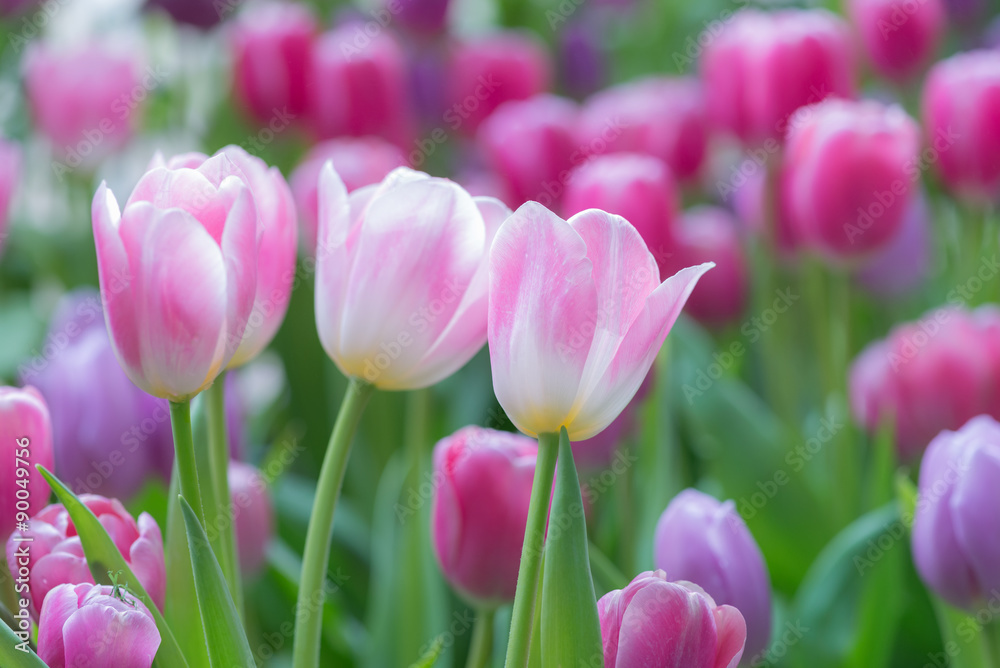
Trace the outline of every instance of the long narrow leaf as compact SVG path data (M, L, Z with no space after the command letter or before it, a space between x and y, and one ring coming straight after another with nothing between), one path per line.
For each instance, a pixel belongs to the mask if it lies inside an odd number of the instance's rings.
M5 624L0 622L0 665L12 668L46 668L45 663L31 650L24 651L16 648L28 646Z

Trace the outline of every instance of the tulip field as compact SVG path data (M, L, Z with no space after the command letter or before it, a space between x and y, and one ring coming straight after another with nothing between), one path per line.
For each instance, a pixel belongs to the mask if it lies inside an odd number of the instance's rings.
M982 0L0 0L0 668L1000 668L1000 121L1000 4Z

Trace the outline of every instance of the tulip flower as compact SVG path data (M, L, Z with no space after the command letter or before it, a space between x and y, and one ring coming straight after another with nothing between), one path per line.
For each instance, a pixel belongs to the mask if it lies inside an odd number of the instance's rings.
M49 410L42 396L35 388L29 386L22 389L10 387L0 387L0 454L3 458L0 465L0 537L6 537L47 503L50 492L48 484L35 467L39 464L51 469L53 465L52 431Z
M634 227L624 219L593 208L565 221L538 203L530 202L518 209L499 229L490 254L489 344L495 394L509 417L521 431L532 436L567 429L571 442L590 438L608 426L633 397L648 372L666 336L700 276L711 267L710 263L684 269L661 283L657 264Z
M927 278L931 267L931 231L929 207L923 193L917 192L907 208L900 228L892 239L879 251L864 260L855 276L869 294L885 299L894 299L914 290Z
M49 668L75 668L79 666L113 666L117 668L151 668L161 640L154 618L143 602L127 591L106 585L80 584L62 584L52 589L42 610L38 633L38 655Z
M318 200L318 186L320 171L329 159L348 190L352 192L364 186L376 184L397 167L406 166L407 161L402 151L395 145L376 137L342 138L325 141L314 146L291 175L290 183L300 217L303 244L308 254L315 254L317 234Z
M703 86L693 78L650 77L607 88L588 99L582 108L577 133L578 142L594 154L621 152L643 153L657 157L669 166L675 176L683 181L697 177L705 157L709 132Z
M753 657L765 649L770 639L772 610L769 578L762 553L732 501L720 502L708 495L694 489L686 489L674 498L659 519L654 539L655 567L676 580L689 581L701 587L718 603L736 608L746 621L747 632L745 652Z
M207 387L232 359L242 341L252 312L257 285L258 215L252 190L246 186L245 177L230 157L223 153L203 162L197 169L156 166L142 177L121 212L112 192L102 183L95 196L92 211L101 287L109 329L117 357L129 378L147 393L177 401L187 400Z
M877 72L883 76L899 81L904 81L917 73L932 57L946 26L945 8L942 0L923 0L911 3L901 3L897 0L849 0L847 7L850 16L859 34L868 58Z
M236 544L241 572L246 576L259 572L266 560L266 550L274 532L273 509L266 482L257 469L251 465L236 461L230 461L228 469L228 481L235 525Z
M41 611L47 594L60 584L94 583L80 540L69 514L61 504L52 504L30 519L28 531L19 530L12 534L6 545L7 563L17 578L18 567L26 560L31 584L30 597L34 615ZM141 513L137 523L118 500L89 494L79 495L80 501L94 513L147 593L158 607L162 609L165 593L165 567L162 534L155 520L147 513ZM30 548L25 550L17 537L31 537Z
M1000 196L1000 162L996 158L1000 145L1000 138L994 130L1000 117L1000 50L983 50L957 54L936 64L928 74L922 96L922 117L926 134L925 141L936 157L935 167L948 187L965 199L978 204L993 202Z
M395 17L402 24L415 33L434 36L444 31L447 26L448 12L450 5L450 0L385 0L385 8L381 10L391 17Z
M17 190L21 174L21 152L17 144L0 138L0 254L2 254L8 234L9 217L12 201Z
M634 668L642 666L655 666L659 668L736 668L743 654L747 633L745 621L739 610L729 605L719 605L698 586L684 582L669 582L663 570L641 573L624 589L610 592L599 600L605 668Z
M971 611L984 608L987 601L994 599L1000 587L1000 554L994 539L1000 515L991 500L1000 481L1000 426L993 417L982 415L970 420L956 431L943 431L930 442L920 469L918 502L912 528L912 545L915 564L922 579L935 594L957 607Z
M701 75L704 82L709 116L714 123L750 143L782 140L794 111L803 106L817 103L829 96L852 97L854 93L854 49L849 30L844 21L825 9L789 10L768 13L756 10L741 10L725 25L720 35L705 47L700 64Z
M587 19L569 24L559 32L559 57L561 76L567 89L576 97L590 94L599 89L607 77L608 61L605 47L602 42L603 26Z
M780 194L782 207L801 238L822 252L835 257L857 257L885 246L899 230L916 187L913 174L917 164L920 142L918 125L898 106L886 106L873 101L854 102L839 100L828 101L803 109L793 122L786 140L786 153L782 168Z
M509 603L514 597L538 445L524 436L471 426L462 429L438 443L434 451L434 479L441 482L435 487L431 514L433 545L442 572L450 584L466 598L481 607L490 608Z
M311 10L302 4L285 2L277 3L272 2L249 7L231 26L231 44L235 93L241 104L256 121L263 124L268 123L280 113L294 119L304 116L307 109L309 86L309 71L313 40L318 30Z
M633 153L619 153L594 157L573 170L568 180L562 210L568 216L593 207L624 217L637 229L656 261L663 279L669 276L670 259L675 252L674 223L678 213L680 196L671 171L663 161L655 157Z

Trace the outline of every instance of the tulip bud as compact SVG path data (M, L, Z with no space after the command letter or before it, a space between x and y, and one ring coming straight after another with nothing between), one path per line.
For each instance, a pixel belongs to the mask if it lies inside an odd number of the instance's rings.
M12 534L6 545L7 563L16 578L19 566L24 566L24 560L19 549L27 552L32 609L35 616L41 610L47 594L59 584L94 583L80 540L69 514L61 504L54 504L46 507L29 521L28 531L19 530ZM79 496L80 501L94 513L147 593L158 607L162 608L165 592L165 569L162 534L154 519L146 512L139 515L138 524L117 499L110 499L95 495L85 494ZM18 537L30 537L31 541L19 542Z
M21 151L17 144L0 138L0 255L2 255L8 234L9 217L12 201L17 190L21 175Z
M563 196L569 171L582 158L573 137L578 108L570 100L550 95L540 95L528 100L507 102L497 109L480 127L477 141L493 169L503 180L512 206L518 206L526 201L535 200L554 208Z
M230 461L228 471L228 482L235 523L234 528L241 571L245 576L257 573L265 563L267 547L273 535L273 510L266 482L257 469L251 465L236 461Z
M689 180L696 177L705 159L708 134L705 100L701 84L692 78L651 77L607 88L588 99L583 107L578 125L577 140L591 154L622 152L643 153L657 157L667 164L678 179Z
M259 123L266 124L280 113L294 119L302 117L306 113L308 100L308 78L313 39L317 31L315 20L309 8L302 4L283 2L261 4L247 8L231 26L231 44L235 94L246 111Z
M984 50L958 54L937 63L927 77L922 96L922 116L926 134L925 141L936 157L935 169L939 172L945 184L963 198L981 204L995 201L1000 195L1000 162L996 158L1000 149L1000 136L994 131L1000 119L1000 50Z
M161 640L154 618L143 602L128 591L107 585L79 584L62 584L52 589L42 610L38 633L38 655L49 668L75 668L79 666L113 666L117 668L151 668Z
M0 387L0 456L4 457L0 465L0 537L8 537L15 527L23 523L47 503L50 492L49 486L36 468L38 464L53 469L52 431L49 410L42 396L35 388L29 386L22 389L10 387Z
M444 576L454 588L471 601L493 607L512 601L514 597L537 454L537 444L531 439L511 433L469 426L440 441L434 449L434 477L436 481L432 509L432 529L433 547Z
M713 598L696 585L684 582L669 582L663 570L642 572L624 589L610 592L601 598L598 604L604 648L604 667L609 668L632 668L638 666L655 666L659 668L736 668L743 654L747 633L746 625L740 611L729 605L717 606Z
M786 152L781 175L781 204L800 237L824 253L836 257L856 257L885 246L899 230L916 185L911 173L917 163L920 140L917 124L898 106L886 106L873 101L857 102L831 100L799 111L786 140Z
M866 259L858 269L857 279L871 295L884 299L894 299L914 290L921 285L928 275L931 263L931 238L930 213L926 199L919 190L912 199L903 216L901 227L885 247Z
M694 489L686 489L676 496L661 516L656 529L654 547L656 568L665 572L673 579L689 581L701 587L718 603L735 607L742 615L747 625L746 653L752 657L765 649L770 639L772 610L769 577L760 549L731 500L721 503L712 497Z
M918 2L902 3L897 0L850 0L847 7L852 21L860 35L862 44L872 65L879 74L898 81L903 81L913 76L931 59L937 47L945 27L945 11L941 0L922 0Z
M715 124L733 133L747 143L755 143L769 139L781 140L795 111L802 106L818 103L829 96L852 97L854 92L854 49L848 27L839 17L825 10L789 10L767 13L756 10L741 10L727 23L720 34L704 50L700 65L701 75L705 83L709 117Z

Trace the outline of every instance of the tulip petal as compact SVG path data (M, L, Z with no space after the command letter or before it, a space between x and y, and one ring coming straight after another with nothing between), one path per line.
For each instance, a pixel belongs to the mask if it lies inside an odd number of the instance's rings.
M348 238L352 224L351 210L345 185L333 168L332 162L328 161L320 171L318 193L318 238L316 252L316 272L315 305L317 327L322 345L330 357L337 361L341 349L340 334L344 303L346 299L347 279L350 273L350 260L347 253Z
M1000 589L997 565L1000 561L1000 531L994 530L1000 518L996 502L997 492L996 481L1000 479L1000 455L995 448L995 443L991 443L986 447L977 447L969 443L974 449L966 461L968 466L960 482L956 487L948 505L954 524L955 536L962 552L966 557L973 571L980 590L979 595L984 598L994 598Z
M78 586L66 584L58 586L49 592L42 605L44 616L38 626L38 632L37 645L39 658L50 668L66 668L63 628L68 618L78 610L79 604L79 598L76 592Z
M244 182L234 177L228 177L218 191L231 201L221 240L221 249L226 271L225 286L227 291L226 312L226 345L222 365L226 365L239 347L250 324L249 319L253 310L258 281L258 247L259 233L258 216L252 193Z
M618 649L617 665L632 668L692 668L700 666L715 666L717 640L715 619L704 598L678 584L658 580L649 584L636 593L622 618L622 628L629 630L623 637Z
M717 629L718 645L715 662L712 668L736 668L743 655L747 633L746 621L740 611L730 605L724 605L715 609L714 613Z
M115 666L120 668L143 667L151 665L160 643L160 636L155 624L149 614L139 609L118 610L110 603L115 600L107 596L89 598L67 621L63 629L64 641L67 653L73 653L68 666L85 665Z

